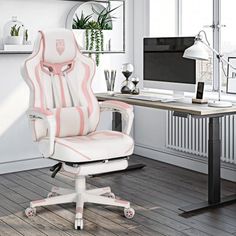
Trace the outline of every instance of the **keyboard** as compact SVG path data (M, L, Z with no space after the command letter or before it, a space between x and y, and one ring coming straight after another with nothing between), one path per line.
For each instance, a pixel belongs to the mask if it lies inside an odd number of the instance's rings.
M158 101L164 103L168 103L175 102L179 99L177 98L175 98L168 96L156 96L140 95L136 95L134 96L130 96L127 98L140 100L147 101L151 101L156 102ZM178 98L180 99L182 98Z
M130 96L127 98L140 100L149 101L161 101L163 98L152 96L138 95L134 95L136 96Z

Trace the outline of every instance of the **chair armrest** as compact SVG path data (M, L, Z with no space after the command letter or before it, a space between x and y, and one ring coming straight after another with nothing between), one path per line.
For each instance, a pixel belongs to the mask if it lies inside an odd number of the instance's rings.
M53 114L51 111L42 109L40 108L34 107L36 108L30 108L27 112L28 116L32 119L50 119Z
M56 131L56 121L53 113L47 110L45 110L38 108L30 108L27 113L29 117L30 120L34 120L41 119L45 122L46 127L48 131L47 134L48 139L49 137L49 148L47 154L48 152L48 157L52 155L54 152L55 139Z
M112 100L106 100L108 101L101 102L100 105L101 112L108 111L115 112L119 112L122 116L122 117L125 121L125 125L123 130L122 132L128 135L129 135L132 127L134 116L133 110L133 106L123 102Z

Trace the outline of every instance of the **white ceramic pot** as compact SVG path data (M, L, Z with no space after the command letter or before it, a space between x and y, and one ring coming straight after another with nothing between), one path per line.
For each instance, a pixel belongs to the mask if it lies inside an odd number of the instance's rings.
M80 29L73 29L73 32L76 40L79 46L84 50L85 50L86 40L86 36L85 38L86 32L85 34L86 30Z
M23 44L23 37L21 36L9 36L8 35L6 44L13 45L19 45Z

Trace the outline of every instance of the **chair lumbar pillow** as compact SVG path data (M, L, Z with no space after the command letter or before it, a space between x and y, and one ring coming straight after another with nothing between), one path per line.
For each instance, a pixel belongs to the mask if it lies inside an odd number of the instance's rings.
M133 119L133 107L127 104L116 101L107 101L99 104L91 88L91 84L95 71L95 65L92 59L81 54L78 46L74 38L72 31L64 29L49 30L51 31L40 32L36 41L33 53L25 62L21 70L22 74L30 89L30 104L28 112L30 123L33 129L33 140L38 143L40 151L45 158L50 158L60 163L54 168L56 172L60 170L71 173L75 176L75 190L57 187L53 187L47 199L32 201L25 212L28 217L36 215L36 207L76 202L75 229L83 229L83 211L85 202L122 207L126 218L132 218L135 214L134 210L130 207L130 202L122 200L116 198L109 187L100 188L91 190L86 190L86 176L127 169L128 163L128 158L133 152L134 146L134 142L130 135ZM122 132L111 131L107 130L99 131L97 129L101 111L120 112L125 122L125 126Z
M56 120L56 137L60 137L61 138L66 137L79 136L83 136L88 134L89 122L88 111L88 107L79 106L77 107L56 108L51 110Z

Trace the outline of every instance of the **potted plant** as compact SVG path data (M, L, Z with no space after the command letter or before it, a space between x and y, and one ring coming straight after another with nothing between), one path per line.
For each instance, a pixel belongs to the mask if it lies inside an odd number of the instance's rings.
M73 19L72 28L75 31L76 29L75 36L80 45L85 45L85 50L89 51L89 56L91 57L92 56L92 52L95 52L95 57L96 65L98 66L100 62L100 53L105 50L104 49L104 31L108 30L112 30L112 20L116 18L110 14L115 10L120 7L119 6L115 8L111 9L110 10L110 5L109 5L101 11L100 12L96 10L94 6L92 4L92 8L93 14L87 15L86 17L82 11L80 18L77 13Z
M17 26L16 24L12 26L10 32L10 36L8 36L8 44L17 45L19 45L23 43L23 36L20 34L21 26Z
M104 51L104 31L108 31L112 30L112 21L117 17L115 17L110 14L114 11L119 8L119 6L112 9L110 9L110 5L109 5L101 11L99 13L92 5L92 9L95 15L97 15L97 21L95 22L89 22L88 26L86 30L86 48L90 51L95 51L99 53L95 53L95 60L97 65L99 65L100 59L100 52ZM89 34L89 30L91 30L90 36ZM91 52L89 55L91 56Z
M98 67L100 60L100 56L99 51L100 52L104 50L103 44L104 44L103 32L102 31L98 22L94 21L90 21L87 26L86 33L86 50L88 50L90 51L89 55L91 58L92 54L91 52L94 51L99 52L94 55L96 56L95 57L96 64Z
M85 34L88 23L92 16L92 14L89 15L85 17L83 11L82 12L80 18L76 13L74 19L73 17L72 28L76 39L80 46L81 45L85 45L86 43L86 38Z

